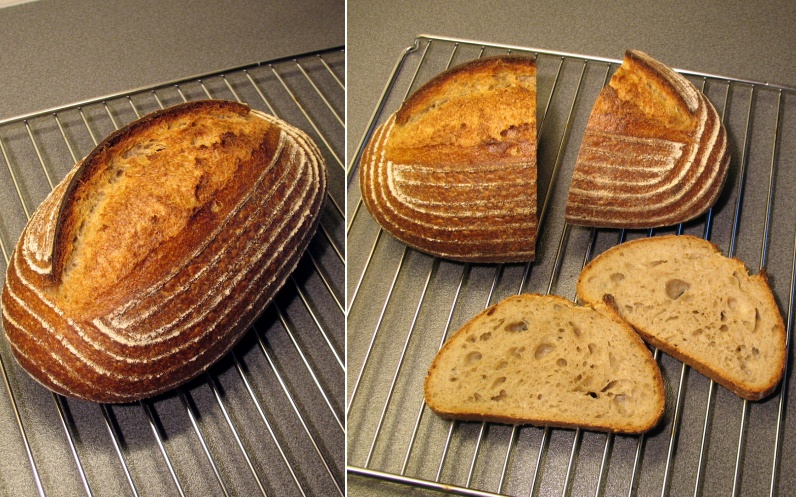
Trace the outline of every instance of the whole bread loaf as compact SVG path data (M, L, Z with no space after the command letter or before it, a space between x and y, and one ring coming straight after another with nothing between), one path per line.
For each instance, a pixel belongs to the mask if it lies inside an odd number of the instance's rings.
M621 66L600 93L590 115L573 174L565 211L566 220L574 224L598 227L646 228L678 224L694 218L708 210L716 201L724 185L729 165L729 151L726 132L719 116L709 100L685 78L668 67L639 51L628 51Z
M671 235L640 239L620 244L602 253L586 266L580 276L577 287L578 298L583 302L595 304L607 301L610 309L633 326L646 341L701 372L746 400L758 400L772 393L782 377L787 352L785 326L764 272L750 276L742 261L724 257L712 243L696 237Z
M598 312L594 308L576 305L562 297L524 294L508 298L478 314L446 341L430 368L425 384L425 398L429 407L443 417L470 420L563 427L579 427L595 430L637 434L649 430L659 422L665 408L665 392L660 371L650 352L632 328L609 313Z
M15 358L34 378L57 393L99 402L128 402L164 392L197 375L232 348L291 273L316 229L326 186L325 168L318 149L304 133L277 119L234 102L207 100L178 105L146 116L111 134L71 171L33 214L11 257L2 294L2 320Z
M405 101L398 111L376 130L364 150L360 162L360 184L363 201L377 222L401 241L426 253L461 261L495 262L534 260L537 225L536 207L536 67L534 59L520 56L502 56L479 59L459 65L432 78Z

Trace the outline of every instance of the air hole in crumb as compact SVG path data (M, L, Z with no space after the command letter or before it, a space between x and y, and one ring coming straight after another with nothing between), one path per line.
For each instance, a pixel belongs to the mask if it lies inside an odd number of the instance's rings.
M486 341L490 339L491 339L491 332L486 332L482 334L479 337L481 341Z
M510 358L513 358L522 359L523 355L522 356L523 351L524 353L525 347L513 347L509 349L508 354Z
M729 328L726 324L722 324L719 329L723 332L727 332L729 329Z
M547 355L555 349L554 345L547 343L543 343L536 347L534 354L535 359L540 359Z
M589 343L588 345L588 349L590 354L594 354L596 352L597 348L597 346L593 343Z
M598 396L596 392L590 391L586 394L589 396L594 399L598 398Z
M625 279L625 275L624 274L619 272L615 272L610 275L610 280L615 283L619 283Z
M505 368L507 365L508 367L508 362L504 360L498 363L495 369L499 370Z
M675 278L667 281L665 287L666 295L673 300L677 299L681 296L690 288L690 284L680 279Z
M493 381L492 388L495 388L500 385L504 383L505 383L506 379L508 379L504 376L502 376L497 378Z
M528 323L523 320L521 321L516 321L508 324L503 328L509 332L520 332L528 330Z
M501 390L499 394L496 396L491 397L491 400L495 401L499 401L503 400L507 398L507 394L506 390Z
M623 394L618 394L613 398L613 402L619 413L623 414L627 414L629 409L629 400L627 395Z
M560 367L566 367L567 365L567 361L563 358L559 358L556 362L556 364Z
M466 357L465 358L465 363L468 365L472 365L476 363L481 360L482 356L481 352L475 351L472 352L468 353Z
M611 380L601 391L601 392L605 392L610 389L617 385L618 382L615 380Z

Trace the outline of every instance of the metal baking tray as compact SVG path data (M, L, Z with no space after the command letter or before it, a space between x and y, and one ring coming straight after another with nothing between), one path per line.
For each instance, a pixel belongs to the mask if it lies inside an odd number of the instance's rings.
M464 495L546 496L551 495L677 495L792 495L795 483L796 431L787 413L795 407L790 366L782 384L771 397L760 402L745 402L669 356L654 352L665 378L667 401L664 419L656 429L643 436L614 435L588 431L445 421L424 407L422 386L427 369L444 340L477 312L509 295L521 292L550 293L574 299L576 278L586 261L623 240L669 233L687 233L708 238L726 254L743 260L753 273L765 267L791 337L796 252L796 161L796 89L690 71L680 71L712 100L728 130L732 155L729 178L719 201L709 213L690 223L656 230L590 229L566 224L562 218L570 178L588 116L598 94L622 60L431 36L419 36L399 57L364 137L348 166L348 375L347 386L348 448L347 471L349 478L370 478ZM540 225L536 261L530 264L466 264L435 258L407 247L379 228L361 203L357 163L363 145L373 131L417 86L448 67L481 56L509 52L536 55L538 71L539 175L538 185Z
M141 115L183 101L210 97L236 100L279 117L306 131L318 143L326 162L330 186L318 230L292 277L237 347L206 374L172 392L138 403L107 406L54 395L31 379L12 358L4 333L0 339L0 442L0 494L12 496L276 495L280 496L345 495L344 379L345 375L344 296L344 151L345 53L341 47L326 51L268 61L90 100L0 121L0 273L4 279L6 265L17 239L32 212L71 167L109 133Z

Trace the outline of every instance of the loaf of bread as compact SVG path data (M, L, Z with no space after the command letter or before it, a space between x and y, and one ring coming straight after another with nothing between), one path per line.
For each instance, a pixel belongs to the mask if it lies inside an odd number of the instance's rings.
M429 407L443 417L517 424L529 424L559 427L580 427L593 430L627 433L639 433L649 430L658 423L664 411L665 393L660 371L649 350L630 326L608 313L599 312L591 307L579 306L561 297L523 294L508 298L478 314L446 341L433 362L425 382L425 398Z
M293 270L316 229L326 186L325 166L317 148L304 133L277 119L233 102L209 100L185 103L145 116L110 135L70 172L33 214L11 257L2 294L2 320L13 353L22 366L41 384L63 395L99 402L129 402L164 392L198 375L234 346Z
M386 230L405 243L429 254L461 261L498 262L534 260L537 227L536 160L536 69L535 59L519 56L504 56L479 59L452 68L427 82L405 101L398 111L376 130L363 151L360 162L360 184L363 201L375 220Z
M646 341L687 364L747 400L758 400L772 393L782 377L787 352L785 326L764 272L750 276L743 262L723 256L712 243L695 237L669 235L633 240L616 246L604 252L587 265L580 276L577 287L578 298L583 302L595 304L607 301L610 309L633 326Z
M729 165L729 152L726 132L719 116L709 100L685 78L668 67L639 51L628 51L622 64L599 95L590 115L574 170L565 210L566 221L574 224L597 227L646 228L678 224L694 218L707 211L716 201L724 185Z

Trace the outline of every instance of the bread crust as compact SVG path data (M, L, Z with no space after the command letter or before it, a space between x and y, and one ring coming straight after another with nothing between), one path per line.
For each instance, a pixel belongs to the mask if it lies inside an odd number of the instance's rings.
M565 217L569 223L597 227L650 228L683 223L704 213L716 202L725 184L730 158L727 134L719 115L708 99L685 78L663 64L638 51L627 51L623 64L601 92L592 110L575 167L566 206Z
M489 307L472 318L444 343L431 365L424 383L425 401L434 412L445 418L475 421L483 421L510 424L528 424L561 428L581 428L590 430L623 433L641 433L651 430L661 421L665 408L665 389L659 367L645 344L632 328L623 320L612 313L603 311L602 306L579 306L564 298L556 295L522 294L510 297ZM571 310L592 310L611 320L616 326L623 330L628 343L624 345L636 350L650 374L656 399L654 413L645 419L627 419L625 423L593 422L585 418L577 422L566 422L554 417L544 417L535 412L528 411L526 416L508 416L474 408L451 409L446 407L438 401L434 391L430 384L434 376L439 374L440 361L461 344L461 337L465 336L475 329L483 318L492 314L498 306L504 306L513 302L521 302L530 299L542 299L550 306L559 305Z
M775 391L784 373L787 351L785 347L786 332L784 322L777 303L771 290L765 270L750 276L744 263L736 258L725 258L732 270L747 276L750 282L757 287L759 295L763 297L762 304L773 311L778 338L776 342L774 355L779 358L769 376L763 384L753 385L731 377L710 363L697 352L691 352L660 338L660 331L646 327L622 312L613 295L605 294L601 296L606 310L620 319L627 320L647 343L683 362L742 398L752 401L764 399ZM614 248L617 249L666 242L677 237L678 241L702 247L718 256L724 257L718 247L710 241L689 235L663 235L658 237L642 238L626 242ZM593 273L599 271L602 261L612 256L611 251L606 251L594 258L581 273L577 285L577 295L585 302L594 303L591 293L586 288Z
M534 59L520 56L485 57L457 66L432 78L405 101L399 110L377 129L364 149L360 163L360 187L364 203L379 225L403 242L426 253L455 260L475 262L501 262L534 260L536 228L536 68Z
M128 402L162 393L200 374L235 345L293 270L316 229L326 187L325 166L317 148L304 133L277 119L237 103L211 100L186 103L150 114L110 135L68 174L32 216L11 257L1 300L4 326L17 361L40 383L63 395L99 402ZM97 246L108 239L102 232L135 230L132 237L118 236L118 243ZM150 183L161 168L168 173L153 187L154 199L142 183ZM113 269L108 274L91 270L94 264Z

